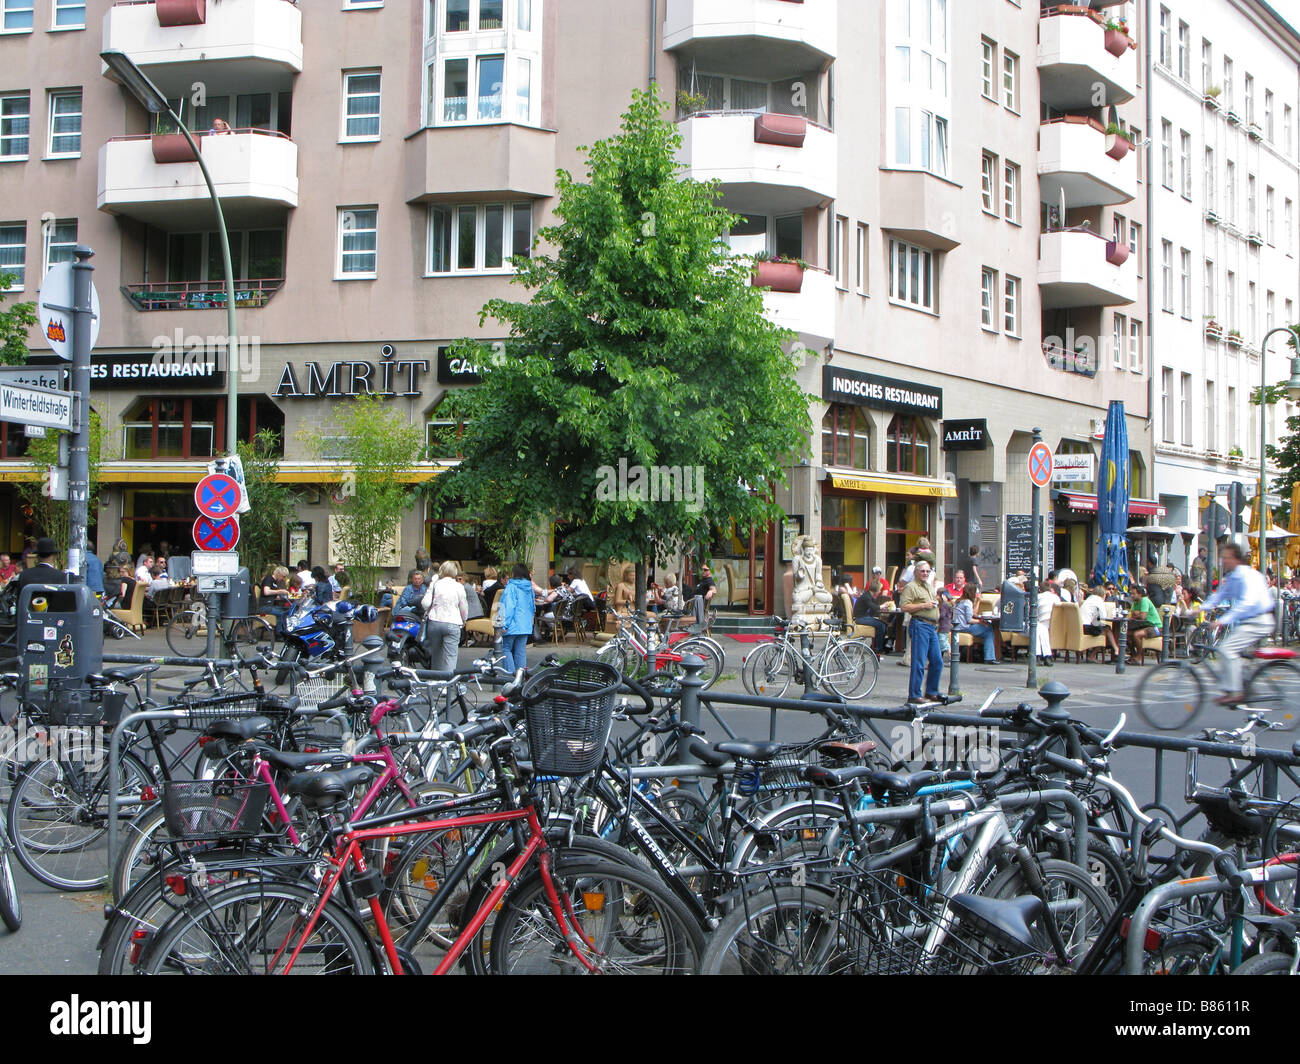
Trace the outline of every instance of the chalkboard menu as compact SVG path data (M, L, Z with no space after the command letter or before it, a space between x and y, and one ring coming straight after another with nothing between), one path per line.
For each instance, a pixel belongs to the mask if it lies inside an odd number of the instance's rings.
M1032 516L1027 514L1006 514L1005 518L1006 524L1006 572L1009 577L1021 569L1028 574L1033 574L1032 528ZM1043 529L1043 519L1041 514L1039 520L1040 543Z

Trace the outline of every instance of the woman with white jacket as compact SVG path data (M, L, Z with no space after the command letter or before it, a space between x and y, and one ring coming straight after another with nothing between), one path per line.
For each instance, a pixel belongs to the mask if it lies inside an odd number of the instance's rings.
M1038 618L1036 647L1035 651L1042 665L1049 666L1053 664L1053 650L1050 644L1050 622L1052 611L1063 600L1053 591L1050 582L1044 581L1038 595Z
M456 667L458 649L464 624L468 614L468 605L464 585L458 581L459 567L455 561L447 560L438 569L438 578L426 593L422 601L425 613L429 659L434 670L451 671Z

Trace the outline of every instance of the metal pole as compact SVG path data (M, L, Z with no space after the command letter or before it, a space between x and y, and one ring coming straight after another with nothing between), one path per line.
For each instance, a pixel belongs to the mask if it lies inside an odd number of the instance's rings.
M1039 554L1041 547L1039 527L1040 517L1040 490L1035 484L1032 488L1031 527L1031 569L1028 601L1029 639L1029 648L1026 687L1032 689L1037 689L1037 659L1038 587L1040 571ZM1034 445L1042 441L1041 428L1035 427L1032 431Z
M91 276L93 269L88 260L95 254L89 247L77 245L73 250L73 351L71 388L76 417L69 455L69 540L67 567L76 582L83 582L86 574L87 531L89 516L89 465L90 431L89 416L90 358L92 323Z
M216 657L217 635L221 615L220 604L220 594L210 593L204 596L206 601L206 630L205 658L211 660Z
M954 638L957 634L955 630L946 634L950 642L949 673L948 696L961 696L959 676L960 654L960 645Z
M685 724L698 727L700 722L700 694L704 686L704 682L699 675L705 664L702 658L693 654L684 654L680 663L684 673L681 682L681 697L679 707L680 720ZM699 760L679 745L679 760L685 763L692 763Z

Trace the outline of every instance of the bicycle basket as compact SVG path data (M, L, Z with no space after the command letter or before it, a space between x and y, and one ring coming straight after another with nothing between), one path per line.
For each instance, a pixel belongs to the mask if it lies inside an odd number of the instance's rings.
M602 661L573 660L555 669L541 673L529 680L521 694L525 705L528 737L535 772L542 775L583 776L593 771L600 763L610 731L615 693L622 681L618 670Z
M169 782L163 786L162 804L167 831L174 839L188 839L246 837L260 834L263 811L269 795L269 787L266 783L236 779L222 779L205 781Z
M114 727L121 719L127 698L127 693L111 691L93 692L85 690L72 690L53 693L44 705L31 704L35 716L52 726L84 727L95 726Z

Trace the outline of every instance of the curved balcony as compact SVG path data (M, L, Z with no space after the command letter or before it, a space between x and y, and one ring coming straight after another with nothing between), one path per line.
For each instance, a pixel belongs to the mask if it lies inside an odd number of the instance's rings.
M794 211L821 205L835 198L837 191L837 139L832 131L800 117L739 112L701 112L677 123L683 142L679 156L688 177L700 181L719 180L727 185L728 201L761 203L772 213Z
M1137 84L1137 51L1126 46L1118 57L1106 48L1105 18L1085 7L1066 5L1041 10L1037 56L1041 100L1058 111L1098 106L1097 93L1102 92L1102 105L1109 106L1127 102L1135 97Z
M99 152L97 207L110 213L123 214L174 231L188 224L210 225L212 208L209 193L198 164L192 161L160 161L154 141L162 139L146 135L110 139ZM298 206L297 148L292 140L274 131L246 128L227 134L201 136L198 143L228 219L272 207L279 209Z
M1081 116L1066 116L1040 125L1038 167L1041 201L1053 204L1060 203L1062 191L1069 207L1112 205L1129 202L1137 196L1136 159L1123 138L1107 135L1104 126L1095 119Z
M763 80L776 80L812 69L824 69L837 55L837 0L668 0L664 24L664 49L692 57L701 66L742 76L761 75Z
M763 296L765 316L780 327L793 330L803 344L814 349L821 349L834 338L837 307L835 281L829 272L815 267L804 270L800 287L797 292L767 291Z
M210 81L217 72L222 79L264 76L268 68L296 73L303 70L302 12L291 0L153 0L119 0L108 9L103 21L103 49L125 51L141 68L164 66L177 67L202 63Z
M1044 309L1098 306L1116 306L1130 304L1138 298L1138 281L1134 265L1126 262L1127 248L1109 241L1088 229L1067 229L1041 233L1040 238L1039 284L1041 304Z

